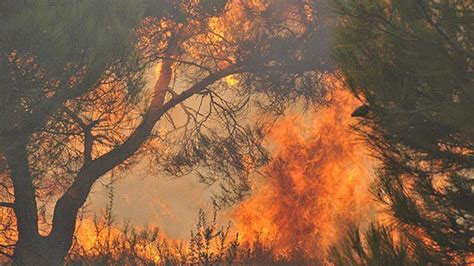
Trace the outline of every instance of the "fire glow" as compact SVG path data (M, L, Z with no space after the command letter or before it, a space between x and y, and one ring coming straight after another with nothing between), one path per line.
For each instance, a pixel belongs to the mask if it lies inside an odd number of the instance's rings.
M342 89L341 82L331 80L337 87L331 95L330 104L315 111L305 119L302 115L289 115L283 118L270 132L268 136L274 158L266 168L263 183L256 185L253 195L234 209L232 221L243 245L251 246L256 240L272 248L275 256L286 256L293 252L301 252L304 257L318 261L326 261L328 248L337 243L349 224L364 226L375 219L375 207L368 189L372 179L373 162L363 144L350 127L354 120L349 114L360 104L347 90ZM77 242L70 252L72 256L94 257L100 255L100 247L107 249L119 243L124 243L127 248L131 249L122 231L116 226L99 230L89 218L79 223L76 233ZM142 258L155 263L162 263L164 255L159 252L166 245L175 246L177 242L181 248L186 249L187 243L170 238L160 232L157 239L153 238L148 243L146 239L141 239L133 249L138 249L138 255ZM175 249L170 256L178 257ZM121 255L113 253L115 257Z
M288 116L272 129L269 139L277 146L273 153L274 159L266 169L265 185L257 189L252 197L237 207L234 217L237 227L244 241L253 241L258 238L270 241L281 256L296 249L304 252L307 257L324 260L328 248L336 242L350 223L361 224L367 223L374 214L368 189L372 175L371 160L358 137L349 127L352 122L350 115L358 103L349 92L339 88L333 93L331 104L315 112L313 117L306 121L300 116ZM341 83L335 82L340 87Z
M350 127L354 120L349 114L360 104L347 90L342 89L341 82L332 81L338 87L331 95L330 105L314 111L307 119L300 115L289 115L282 119L271 131L268 136L274 160L266 167L264 183L256 185L253 195L235 208L231 216L235 232L239 232L239 243L250 248L257 241L273 250L275 257L288 256L297 252L306 259L318 261L327 261L329 248L338 242L350 224L363 226L376 220L376 207L369 192L369 188L372 178L373 162L362 142ZM97 235L97 230L90 221L84 221L77 232L79 245L86 251L91 250L99 243L106 246L107 239L122 236L116 227ZM140 256L156 263L163 263L163 255L158 253L155 242L146 244L140 248ZM188 249L188 243L162 235L162 243L181 243L181 248ZM172 256L178 257L174 250ZM217 247L211 247L217 251Z

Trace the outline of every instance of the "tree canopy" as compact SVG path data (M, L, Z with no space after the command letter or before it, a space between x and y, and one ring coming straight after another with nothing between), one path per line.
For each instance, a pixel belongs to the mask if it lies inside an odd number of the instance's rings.
M5 96L0 99L0 151L2 163L3 207L13 207L17 222L18 236L13 257L18 263L61 264L71 244L78 212L85 202L94 183L112 169L125 169L145 155L159 172L180 175L196 171L206 183L220 182L225 196L218 199L223 204L235 201L249 189L247 176L251 170L265 162L266 154L260 145L262 134L261 123L250 119L249 114L257 110L280 115L288 105L302 99L310 103L320 103L326 90L322 82L324 73L333 69L327 54L330 25L319 12L322 2L316 1L143 1L46 1L3 1L0 7L0 73L1 93ZM147 86L152 79L155 86Z
M419 255L420 263L455 263L464 264L474 250L472 236L474 203L473 184L474 113L473 44L473 10L470 1L394 1L337 1L336 7L339 17L334 55L338 66L344 74L347 84L368 108L369 112L362 118L358 129L367 139L381 163L378 173L378 181L374 188L375 194L393 216L397 225L424 246L429 256Z

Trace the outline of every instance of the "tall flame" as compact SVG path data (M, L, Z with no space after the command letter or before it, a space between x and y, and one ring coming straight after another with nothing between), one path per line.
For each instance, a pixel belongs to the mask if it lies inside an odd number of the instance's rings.
M311 258L323 259L326 255L327 250L343 234L345 225L352 223L357 224L366 223L373 214L368 188L372 174L371 169L371 161L361 142L349 127L352 122L350 114L358 104L350 93L340 88L342 84L335 82L339 88L334 92L331 104L315 112L313 117L307 120L295 115L286 117L270 132L270 139L275 145L274 156L276 157L266 170L265 184L253 196L236 208L234 216L238 231L243 233L243 241L253 241L258 237L272 241L279 255L284 255L296 248Z

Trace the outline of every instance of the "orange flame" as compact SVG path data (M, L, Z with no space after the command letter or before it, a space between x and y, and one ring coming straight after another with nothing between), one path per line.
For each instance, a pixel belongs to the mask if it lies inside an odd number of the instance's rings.
M280 256L297 249L302 250L310 258L324 259L328 248L337 241L344 231L344 226L350 223L358 224L365 223L374 215L368 189L372 173L371 161L364 147L350 128L352 120L350 115L359 103L345 90L339 88L333 94L333 101L329 106L316 111L313 118L307 120L295 115L286 117L270 132L270 141L276 145L274 153L276 158L266 169L267 178L265 185L258 190L255 195L237 207L234 215L238 231L243 233L243 241L253 241L258 237L271 240ZM341 88L341 83L336 83Z

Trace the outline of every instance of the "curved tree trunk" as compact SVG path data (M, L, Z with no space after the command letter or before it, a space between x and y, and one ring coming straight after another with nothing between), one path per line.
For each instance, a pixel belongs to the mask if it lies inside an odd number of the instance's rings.
M162 64L159 78L155 87L155 95L149 107L147 115L142 123L124 144L114 151L110 156L94 161L87 161L77 175L73 184L56 203L53 216L53 225L50 234L44 237L39 234L38 225L38 213L34 186L28 163L27 140L14 139L11 143L21 143L10 147L5 152L14 188L15 198L14 208L17 219L17 223L19 238L16 244L13 260L16 265L63 265L68 252L71 246L76 224L76 220L78 212L85 202L93 185L96 180L134 154L148 137L156 122L161 117L155 115L163 105L170 80L172 76L172 61L168 60Z
M3 148L4 154L7 161L14 190L15 200L13 206L17 222L18 238L13 259L15 264L22 265L35 265L35 261L42 261L34 258L40 258L42 253L46 251L43 246L43 238L39 235L38 228L38 216L35 192L29 167L26 143L26 138L20 137L13 141L11 141L9 146Z
M26 145L27 140L5 152L11 174L15 196L14 208L17 219L19 237L14 254L14 262L19 265L63 265L68 252L71 246L76 224L78 210L83 206L95 181L116 166L122 163L136 152L147 139L157 121L168 111L180 103L204 89L215 81L232 74L242 72L241 66L237 64L228 67L210 75L165 103L165 95L169 90L168 86L172 76L172 60L164 60L161 66L160 76L155 86L155 94L141 123L124 143L96 159L87 161L77 175L73 183L56 203L53 214L52 229L49 235L44 237L39 235L38 226L38 213L32 177L29 168ZM12 142L18 144L18 139Z

